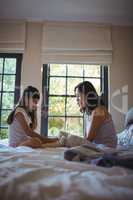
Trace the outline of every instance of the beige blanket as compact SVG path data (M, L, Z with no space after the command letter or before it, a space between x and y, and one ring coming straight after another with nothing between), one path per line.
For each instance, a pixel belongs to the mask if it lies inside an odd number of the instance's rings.
M27 147L20 147L16 149L8 148L0 149L0 200L51 200L55 199L62 200L73 200L73 199L77 200L81 199L92 200L126 200L133 199L133 171L128 170L123 168L115 167L109 169L75 162L64 161L63 154L65 148L49 148L43 149L33 150Z

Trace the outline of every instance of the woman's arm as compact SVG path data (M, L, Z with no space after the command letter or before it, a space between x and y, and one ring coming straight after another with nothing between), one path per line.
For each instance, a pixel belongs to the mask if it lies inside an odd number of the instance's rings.
M101 125L104 121L105 119L105 115L104 110L100 109L102 108L97 108L92 112L91 117L92 117L91 122L90 128L87 138L89 141L93 141L94 140L96 136L96 132L97 130Z
M19 122L20 123L22 128L28 136L33 137L37 137L38 138L44 143L57 141L59 139L57 138L51 138L43 137L37 133L32 130L28 125L26 122L26 121L22 113L18 112L18 114L17 112L15 116L16 118Z

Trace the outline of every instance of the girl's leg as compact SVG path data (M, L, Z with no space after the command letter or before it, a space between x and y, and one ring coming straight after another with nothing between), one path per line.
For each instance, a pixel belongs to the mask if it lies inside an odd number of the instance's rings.
M32 138L31 138L19 144L19 146L26 146L34 148L40 148L42 145L42 143L40 139L36 137Z

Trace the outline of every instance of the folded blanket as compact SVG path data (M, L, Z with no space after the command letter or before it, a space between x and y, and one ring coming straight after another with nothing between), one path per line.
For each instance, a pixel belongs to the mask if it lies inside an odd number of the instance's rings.
M95 163L96 165L105 167L109 167L118 166L125 167L131 169L133 169L133 154L132 156L130 155L125 156L113 155L109 154L105 154L99 158L95 160L94 160L93 160L90 162L94 164L94 161L96 162Z
M90 143L84 145L82 145L78 147L74 147L69 149L64 152L64 158L67 160L72 161L76 161L88 163L105 167L119 166L126 167L132 169L133 169L133 146L127 146L125 147L119 146L119 148L115 149L103 146L104 145L98 145Z
M113 154L117 152L117 150L115 149L111 149L113 148L106 147L103 145L98 145L88 142L88 144L84 144L80 146L71 148L65 151L64 153L64 157L66 160L73 161L78 161L87 162L87 163L91 161L91 160L99 157L103 155L107 151L113 153Z

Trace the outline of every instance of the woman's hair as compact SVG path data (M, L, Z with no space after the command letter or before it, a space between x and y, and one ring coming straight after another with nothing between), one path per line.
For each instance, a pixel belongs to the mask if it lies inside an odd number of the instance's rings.
M96 90L91 82L87 81L85 81L80 83L75 87L74 91L76 95L76 90L79 94L80 93L85 95L85 108L82 109L81 112L86 112L84 111L91 113L93 109L94 110L98 105L104 105L103 97L103 93L101 96L102 97L99 97L96 91Z
M19 101L15 108L14 109L9 115L7 121L7 122L9 125L12 124L12 123L14 119L14 115L17 108L20 107L24 109L30 117L32 122L30 126L31 126L32 130L33 129L37 127L37 112L36 110L30 111L29 108L29 102L30 98L34 99L38 99L38 100L40 99L40 95L38 89L34 87L30 86L27 86L24 90L22 96Z

